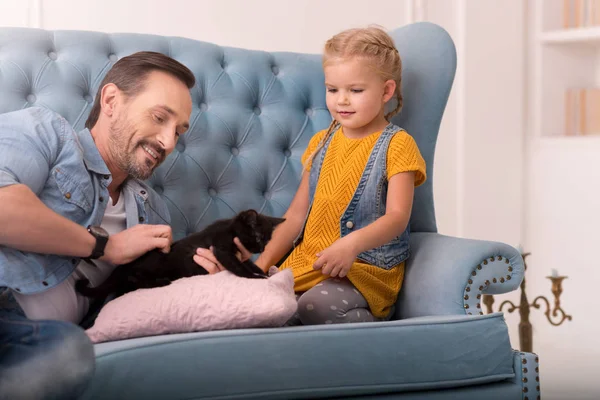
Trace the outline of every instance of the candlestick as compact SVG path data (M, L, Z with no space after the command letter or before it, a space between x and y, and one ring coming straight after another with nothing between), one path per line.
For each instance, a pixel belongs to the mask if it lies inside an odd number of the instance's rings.
M520 302L518 306L509 300L502 302L499 308L501 312L505 305L511 305L507 310L509 314L518 309L520 316L519 331L520 347L522 351L529 352L533 352L532 329L532 325L529 320L530 307L540 309L542 303L546 303L546 310L544 313L548 321L554 326L560 325L566 320L572 321L572 316L565 313L560 304L560 297L562 293L562 282L568 276L561 276L556 269L551 269L551 276L546 277L552 281L551 291L554 297L554 308L550 308L550 303L547 298L543 296L537 296L531 305L527 299L526 288L526 281L524 277L520 286L521 294ZM488 314L493 312L492 307L494 300L492 295L484 295L483 303L486 305ZM531 253L522 253L525 272L527 269L526 258ZM560 319L555 320L559 313L561 314Z

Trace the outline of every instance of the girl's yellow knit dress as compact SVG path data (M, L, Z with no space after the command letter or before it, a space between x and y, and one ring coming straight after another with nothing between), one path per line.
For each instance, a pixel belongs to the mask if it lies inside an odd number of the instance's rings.
M279 269L291 268L295 279L295 292L305 292L321 281L329 278L319 270L315 271L313 265L317 258L316 254L334 243L340 236L339 222L342 214L352 198L371 152L382 131L376 132L364 138L358 139L351 139L344 136L341 127L333 136L325 156L315 194L312 209L306 224L303 240L292 252ZM404 262L388 270L355 261L347 276L352 283L366 299L374 316L383 319L388 315L401 287L404 275ZM400 172L415 171L415 186L422 184L426 178L426 165L413 138L407 132L401 131L394 135L388 148L387 159L387 179ZM327 130L316 133L311 140L302 158L303 164L316 148Z

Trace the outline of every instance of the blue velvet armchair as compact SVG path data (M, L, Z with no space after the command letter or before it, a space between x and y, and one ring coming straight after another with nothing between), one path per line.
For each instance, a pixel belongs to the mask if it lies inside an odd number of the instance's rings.
M432 191L434 150L441 120L457 67L454 42L442 28L430 23L417 23L391 31L403 60L404 109L392 122L406 129L416 140L427 163L428 181L416 190L410 227L412 251L393 321L379 323L234 330L160 336L96 344L97 368L84 399L234 399L359 398L446 399L534 399L539 397L538 358L533 354L511 350L507 327L502 314L482 315L481 294L498 294L516 290L524 275L522 258L515 248L502 243L454 238L437 233ZM320 55L258 51L226 47L190 39L139 34L112 34L78 31L53 31L19 28L0 28L0 113L36 105L51 108L65 117L77 131L82 129L103 75L118 58L144 49L162 52L187 65L196 74L197 84L191 91L194 104L190 131L181 138L174 151L148 182L168 203L175 239L199 230L217 218L228 217L243 209L254 208L270 215L282 215L291 201L301 176L300 158L312 134L329 125Z

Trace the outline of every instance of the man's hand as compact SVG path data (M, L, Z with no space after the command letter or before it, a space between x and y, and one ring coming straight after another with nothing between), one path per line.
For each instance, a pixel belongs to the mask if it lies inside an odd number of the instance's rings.
M194 261L199 265L205 269L209 274L213 274L224 270L225 269L218 261L214 255L212 245L210 249L198 248L196 253L193 257ZM252 253L246 249L238 238L234 238L234 242L239 249L239 253L236 254L237 258L242 262L246 261L251 257Z
M170 226L166 225L157 225L139 224L130 228L110 236L105 249L105 255L101 258L117 265L125 264L134 260L149 251L155 249L159 249L165 253L169 253L172 240L172 231Z

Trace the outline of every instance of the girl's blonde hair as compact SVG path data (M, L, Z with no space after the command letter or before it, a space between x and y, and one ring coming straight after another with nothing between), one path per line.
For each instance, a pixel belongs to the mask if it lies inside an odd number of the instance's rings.
M403 105L403 100L401 92L401 80L402 64L400 56L391 37L382 29L376 26L371 26L366 28L356 28L343 31L335 35L325 43L323 57L323 67L333 59L340 59L361 58L369 62L371 66L380 76L384 81L391 80L396 81L395 97L397 102L395 108L384 116L388 121L401 110ZM326 133L315 150L305 162L305 167L311 163L315 155L323 146L339 125L338 121L333 119Z

